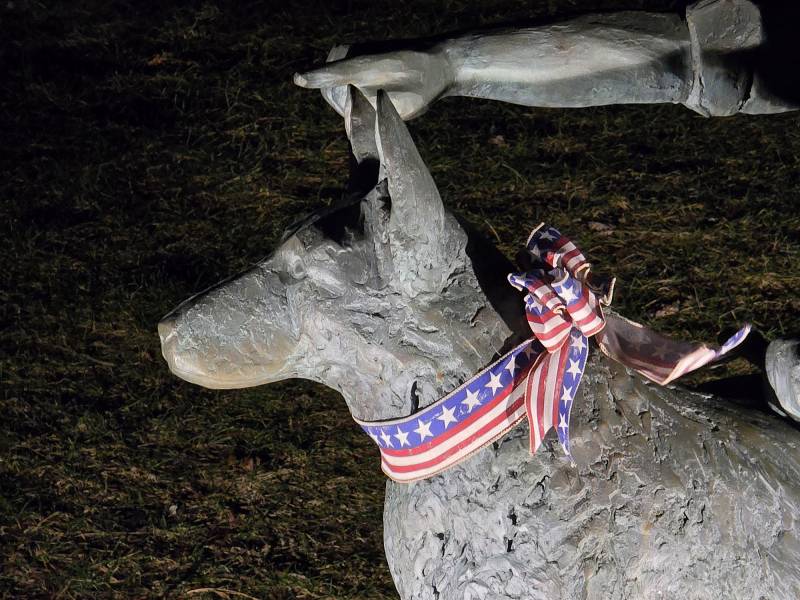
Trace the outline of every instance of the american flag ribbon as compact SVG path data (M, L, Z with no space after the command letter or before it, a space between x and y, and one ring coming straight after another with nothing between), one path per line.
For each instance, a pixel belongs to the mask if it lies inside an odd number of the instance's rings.
M382 469L387 476L398 482L409 482L430 477L456 464L502 436L526 417L529 423L529 447L532 454L536 452L551 429L556 429L559 441L566 454L570 455L570 414L588 359L589 338L593 337L604 354L660 384L664 385L723 356L739 345L751 330L747 324L717 349L701 344L676 341L613 313L604 314L602 307L611 304L615 282L592 276L590 263L573 243L554 228L540 224L527 240L526 247L534 261L534 269L508 275L509 283L524 293L525 313L534 337L517 346L441 399L409 416L393 420L372 422L355 420L380 448Z

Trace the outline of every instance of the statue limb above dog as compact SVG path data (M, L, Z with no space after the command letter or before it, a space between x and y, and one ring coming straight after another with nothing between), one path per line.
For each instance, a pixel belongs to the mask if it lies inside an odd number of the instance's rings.
M799 12L797 8L758 6L747 0L704 0L688 7L685 16L667 13L621 12L581 16L573 20L535 27L480 32L434 41L400 42L387 52L360 55L358 47L334 47L325 67L295 76L295 82L302 87L321 88L328 102L342 115L347 83L360 88L373 102L378 89L386 90L403 118L412 118L424 112L435 99L448 96L464 96L499 100L528 106L551 107L580 107L635 103L680 103L705 116L726 116L738 113L767 114L800 109L800 67L790 28Z

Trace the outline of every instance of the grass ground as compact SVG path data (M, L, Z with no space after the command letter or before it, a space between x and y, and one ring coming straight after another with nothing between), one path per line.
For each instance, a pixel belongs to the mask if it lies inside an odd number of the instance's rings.
M346 179L347 149L340 121L316 93L292 87L291 74L320 62L335 42L425 35L522 17L564 14L577 8L669 8L672 3L489 0L478 7L461 0L294 2L122 2L43 3L15 0L0 6L0 212L0 598L395 598L381 548L382 479L375 450L351 421L341 397L317 385L295 381L250 390L213 392L174 379L161 359L154 325L177 302L266 255L288 223L337 197ZM591 257L621 278L616 305L624 314L685 338L714 339L720 327L751 320L769 336L798 334L800 116L705 120L679 107L615 107L575 111L539 110L450 98L411 125L447 205L479 226L509 253L525 240L529 228L545 218L575 237Z

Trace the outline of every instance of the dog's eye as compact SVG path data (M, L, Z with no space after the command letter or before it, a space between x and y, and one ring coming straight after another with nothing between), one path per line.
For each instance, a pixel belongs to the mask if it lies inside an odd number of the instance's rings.
M303 261L299 257L289 262L287 266L287 273L295 280L301 280L305 279L307 274L305 266Z
M289 285L296 283L305 279L307 275L305 264L302 258L295 254L293 254L288 257L284 257L282 264L278 270L277 268L277 273L281 281L284 285Z

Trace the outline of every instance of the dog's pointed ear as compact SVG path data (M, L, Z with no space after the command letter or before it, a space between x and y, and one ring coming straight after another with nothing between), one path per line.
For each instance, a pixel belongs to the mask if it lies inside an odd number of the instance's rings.
M451 261L445 243L445 210L436 185L421 157L405 124L386 93L378 90L376 102L376 139L381 165L387 176L391 207L389 223L389 234L396 279L402 286L404 292L412 296L420 292L438 292L444 284L449 274L447 267Z
M376 111L360 90L354 86L349 85L345 107L345 129L350 142L353 155L359 164L366 160L378 161L378 151L375 136L375 129Z

